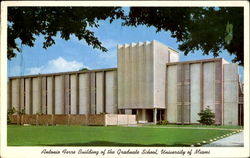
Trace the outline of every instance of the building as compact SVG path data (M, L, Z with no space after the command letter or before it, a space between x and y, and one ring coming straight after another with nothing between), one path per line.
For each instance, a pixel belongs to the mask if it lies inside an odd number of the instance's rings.
M118 45L117 49L118 57L118 68L60 73L35 75L14 77L9 78L8 99L8 108L14 107L20 111L24 109L26 114L35 114L39 113L48 114L95 114L106 113L115 114L119 113L136 114L139 123L155 122L159 120L166 120L170 123L193 124L198 123L199 118L198 113L203 109L208 106L215 112L216 118L216 124L225 125L243 125L243 101L238 97L242 95L242 86L239 81L238 65L229 63L223 59L219 58L205 60L189 61L181 62L177 51L162 44L156 41L142 43Z

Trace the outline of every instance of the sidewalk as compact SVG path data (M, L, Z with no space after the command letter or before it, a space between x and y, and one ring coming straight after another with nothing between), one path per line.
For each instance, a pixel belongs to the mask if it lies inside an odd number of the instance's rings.
M228 137L212 142L213 143L203 145L202 147L243 147L244 145L244 135L243 131L241 132Z

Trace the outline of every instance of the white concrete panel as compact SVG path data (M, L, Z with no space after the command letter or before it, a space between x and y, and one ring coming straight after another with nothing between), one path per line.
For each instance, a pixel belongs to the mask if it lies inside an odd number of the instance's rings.
M143 48L144 43L138 43L138 54L139 58L138 65L138 77L139 81L138 88L138 105L137 105L139 108L143 107L145 95L145 73L146 75L145 70L145 59L146 61L144 53L144 46Z
M41 93L42 91L41 101L42 111L40 111L44 114L46 114L47 110L46 103L47 105L46 101L47 103L47 93L46 95L47 91L46 93L47 89L47 86L46 88L47 82L47 78L45 77L41 77L41 81L42 79L41 84Z
M53 81L52 77L47 77L47 114L53 114L53 99L54 101L53 95L54 91L53 93Z
M179 54L171 50L170 51L170 62L179 62Z
M17 110L19 110L20 105L19 101L20 97L19 90L20 92L19 79L13 79L12 81L11 79L12 85L11 89L12 87L11 93L12 91L12 102L11 100L12 104L11 107L13 107Z
M122 45L118 45L117 49L118 63L117 62L118 66L117 72L118 76L118 108L122 108L124 105L124 91L123 93L124 87L123 87L124 85L124 66L125 60L124 55L123 51L124 53L124 47Z
M129 78L130 78L129 71L130 70L128 64L129 66L129 45L124 45L124 59L125 57L124 61L125 59L124 64L125 62L124 69L124 88L123 86L124 90L124 103L125 107L130 107L129 102L130 101L129 96L130 91L129 90L130 85Z
M89 114L90 112L90 91L89 78L89 74L87 73L83 74L80 74L79 77L79 114Z
M208 106L214 113L215 111L215 75L214 62L207 62L209 63L204 63L203 67L204 83L203 93L204 95L203 100L204 98L204 106L202 107L206 108Z
M70 97L69 93L70 87L70 76L68 75L63 75L64 81L64 114L69 114L70 108L69 110L70 106Z
M136 103L138 98L137 97L137 93L138 93L136 89L136 80L137 82L136 73L136 64L137 66L136 59L136 55L137 53L135 45L136 47L136 45L132 43L131 45L130 43L130 75L131 73L130 80L131 84L130 85L130 98L129 96L130 100L130 107L136 107Z
M112 71L108 71L107 73L106 71L106 112L110 114L117 114L117 98L116 100L117 95L116 91L117 85L117 81L115 79L116 72Z
M169 121L171 123L176 123L177 121L177 66L175 65L171 66L168 66L167 71L167 113L164 114L167 114L167 121Z
M33 98L32 99L33 106L32 108L33 112L32 113L34 114L41 113L41 78L37 77L35 78L33 78L32 81L32 89L33 87L32 94Z
M165 108L165 89L166 87L164 86L166 81L166 62L167 64L169 59L168 51L168 47L158 42L154 41L153 40L154 62L154 68L153 77L154 83L154 103L153 103L155 108Z
M103 94L104 90L104 72L100 72L96 73L96 114L100 114L100 113L104 112L104 92Z
M225 82L238 81L238 65L236 64L224 64L224 80Z
M201 88L200 86L201 82L200 77L201 69L200 64L191 64L191 71L190 78L191 76L190 84L191 82L190 89L191 87L190 93L191 91L190 98L190 103L191 109L190 114L191 118L190 119L191 123L198 123L198 121L197 120L201 119L200 118L198 114L200 111L200 106L201 108L200 102L201 96L200 98L201 92Z
M94 72L92 73L90 73L90 93L91 91L90 96L90 114L96 114L96 75L95 75L96 73Z
M238 125L238 100L239 92L238 77L238 66L235 64L225 64L223 65L224 67L224 125Z
M238 125L238 104L234 103L226 102L224 104L224 125Z
M165 86L161 86L165 84L165 64L169 61L168 47L158 42L154 41L152 42L148 42L133 44L128 45L118 46L118 82L119 108L123 109L126 108L165 108ZM178 54L174 52L173 60L178 60Z
M229 102L232 103L236 103L237 105L238 101L238 83L236 82L224 82L224 101L225 103Z
M31 97L32 93L31 95L31 86L30 88L31 84L31 78L26 78L25 81L25 113L27 114L31 114L31 105L32 107L31 100L32 98Z
M145 81L143 86L145 87L145 95L144 102L142 107L147 108L154 107L154 59L153 44L148 42L145 42L144 44L145 50L144 52L146 57L145 64L145 69L144 73Z
M20 81L20 111L23 110L25 110L25 87L24 78L21 78Z
M73 114L77 114L77 95L76 97L77 93L77 85L76 81L77 83L76 75L70 75L70 82L71 80L70 85L70 93L71 91L70 95L71 93L70 97L71 101L71 107L70 105L71 111L70 109L72 115Z
M134 83L133 90L134 94L133 103L133 107L139 107L140 89L141 88L139 88L141 80L139 75L140 69L139 61L140 61L139 55L140 47L141 43L137 43L134 47L133 50L133 54L134 60L133 58L134 66Z
M63 77L65 76L55 76L55 114L64 114L64 79Z

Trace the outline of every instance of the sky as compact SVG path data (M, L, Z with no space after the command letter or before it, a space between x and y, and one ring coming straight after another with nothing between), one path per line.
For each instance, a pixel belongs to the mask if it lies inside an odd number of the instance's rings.
M134 43L156 40L174 49L179 51L180 57L180 61L196 60L213 58L212 54L203 56L201 51L197 51L194 53L189 53L186 57L183 52L178 50L178 44L175 38L171 38L171 33L163 31L156 33L156 29L153 27L140 26L136 27L129 27L121 26L121 21L117 20L110 24L109 21L100 21L100 27L91 29L103 44L109 51L107 52L102 52L87 45L84 41L80 41L73 36L67 41L61 39L59 35L55 39L56 44L46 49L42 48L42 44L44 40L42 36L36 36L37 39L34 47L22 46L22 53L17 53L18 55L14 58L8 61L8 77L39 74L72 71L77 71L82 68L95 69L112 68L117 67L117 44ZM228 51L222 51L219 57L223 58L230 62L234 57L229 55ZM243 67L239 67L240 77L241 75L241 81L244 81L243 76Z

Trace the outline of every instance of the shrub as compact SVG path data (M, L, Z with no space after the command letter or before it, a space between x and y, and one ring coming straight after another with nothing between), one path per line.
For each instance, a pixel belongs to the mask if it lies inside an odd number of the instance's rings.
M23 109L17 113L20 115L25 115L25 109Z
M166 120L161 120L157 122L157 125L167 125L168 121Z
M17 112L15 108L13 107L7 111L7 124L10 124L11 123L10 116Z
M107 112L103 112L99 113L102 115L109 114Z
M210 110L209 106L204 110L203 110L199 113L197 114L200 116L200 120L197 120L202 124L207 125L211 125L215 123L215 113L213 113L211 109Z

